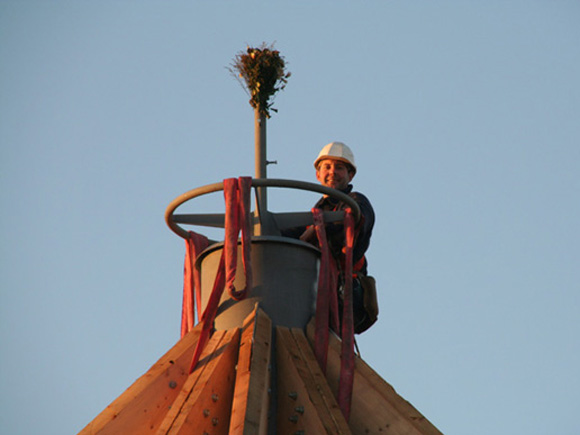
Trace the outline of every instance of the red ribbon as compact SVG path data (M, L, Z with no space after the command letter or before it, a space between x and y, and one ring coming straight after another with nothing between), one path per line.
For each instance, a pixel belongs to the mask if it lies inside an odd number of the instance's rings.
M353 309L353 256L354 234L354 221L351 210L347 208L344 222L346 242L345 245L345 259L344 282L342 329L341 368L338 395L338 403L345 417L348 421L350 413L353 387L355 363L354 354L354 332Z
M329 332L329 318L333 330L339 332L337 285L338 272L335 261L331 257L325 230L322 210L312 209L314 224L321 252L315 322L314 352L322 371L326 372ZM347 421L350 414L354 375L354 332L352 290L354 230L354 220L350 209L346 209L344 222L345 234L345 248L342 329L341 334L342 340L340 377L337 401Z
M250 256L251 239L250 226L250 199L251 177L241 177L237 179L224 179L225 215L225 239L213 288L207 305L203 313L201 321L203 325L190 367L190 374L194 370L207 343L211 334L217 311L224 289L227 288L232 298L239 300L244 299L252 285L252 276ZM243 290L237 291L234 285L237 266L237 241L241 226L242 236L242 256L246 280L246 285Z
M186 253L184 265L184 285L182 309L181 338L194 327L194 323L195 306L197 305L197 309L198 323L201 318L201 287L199 271L195 267L195 261L197 257L209 244L208 238L200 234L190 231L189 236L185 241L186 245Z
M241 177L237 180L232 178L224 180L224 193L226 206L225 223L225 237L224 244L226 276L226 286L232 298L236 300L244 299L248 290L252 285L253 278L250 266L250 248L251 244L250 221L250 201L251 177ZM234 284L237 266L238 235L241 229L242 236L242 257L244 269L246 277L246 287L242 290L236 290Z
M330 307L331 293L335 292L336 287L331 287L330 260L330 255L323 218L323 212L319 209L313 207L312 211L315 230L318 238L321 255L316 306L314 352L323 373L326 372L328 345L329 323L329 311Z

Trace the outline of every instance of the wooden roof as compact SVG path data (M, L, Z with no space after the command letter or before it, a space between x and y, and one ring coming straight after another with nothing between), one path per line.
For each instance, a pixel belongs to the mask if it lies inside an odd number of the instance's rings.
M307 328L308 335L301 329L291 329L278 326L273 332L270 318L261 310L257 308L245 321L243 327L214 332L194 372L188 373L192 357L200 332L200 324L187 334L142 376L83 429L79 434L156 434L160 435L189 434L381 434L430 435L441 434L432 424L361 359L356 359L354 383L350 421L345 420L335 399L340 367L340 340L335 336L331 336L326 374L320 369L312 350L312 328Z

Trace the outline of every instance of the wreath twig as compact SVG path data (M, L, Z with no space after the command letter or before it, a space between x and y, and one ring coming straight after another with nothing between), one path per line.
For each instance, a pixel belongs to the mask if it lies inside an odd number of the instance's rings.
M237 78L243 80L242 85L248 90L250 97L249 104L270 119L270 110L277 112L272 106L273 104L272 100L276 92L284 89L291 74L285 71L285 61L278 51L273 49L273 46L268 46L264 44L257 48L248 46L246 51L242 51L235 56L234 60L229 69Z

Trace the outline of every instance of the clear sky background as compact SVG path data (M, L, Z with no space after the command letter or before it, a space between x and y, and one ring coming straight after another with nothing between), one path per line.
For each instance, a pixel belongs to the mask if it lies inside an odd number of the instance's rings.
M578 434L580 401L580 232L580 3L576 1L410 1L354 2L8 1L0 0L0 353L0 431L4 434L72 434L78 432L150 367L179 339L184 242L167 228L162 217L169 202L187 190L230 177L253 174L253 113L244 90L226 68L247 44L275 43L293 72L286 89L274 100L279 112L268 122L268 159L279 163L268 168L270 177L315 181L312 163L322 145L336 139L352 146L360 169L353 183L372 200L378 218L369 255L371 273L377 278L381 310L379 322L358 340L364 359L445 434ZM273 190L269 198L273 210L308 210L317 196ZM195 204L198 212L221 211L221 194Z

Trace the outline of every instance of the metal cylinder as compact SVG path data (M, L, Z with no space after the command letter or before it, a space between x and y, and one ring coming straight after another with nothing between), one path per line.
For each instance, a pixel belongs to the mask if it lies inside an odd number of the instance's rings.
M233 327L241 327L244 320L252 311L257 303L270 317L273 325L304 328L314 313L318 272L319 250L311 245L301 241L284 237L263 236L252 238L251 255L251 263L253 274L253 285L244 300L236 301L226 292L222 295L215 322L216 329L229 329ZM211 246L201 253L196 264L201 273L202 311L206 307L213 287L224 243L219 243ZM237 290L245 288L245 277L242 261L241 245L239 241L237 270L234 284Z
M267 160L266 151L267 147L266 130L266 116L260 112L259 108L256 108L254 112L255 137L255 179L267 179ZM268 206L267 191L264 187L256 187L256 205L255 209L258 216L266 214ZM254 225L253 231L256 236L260 236L265 235L264 228L262 228L261 219Z

